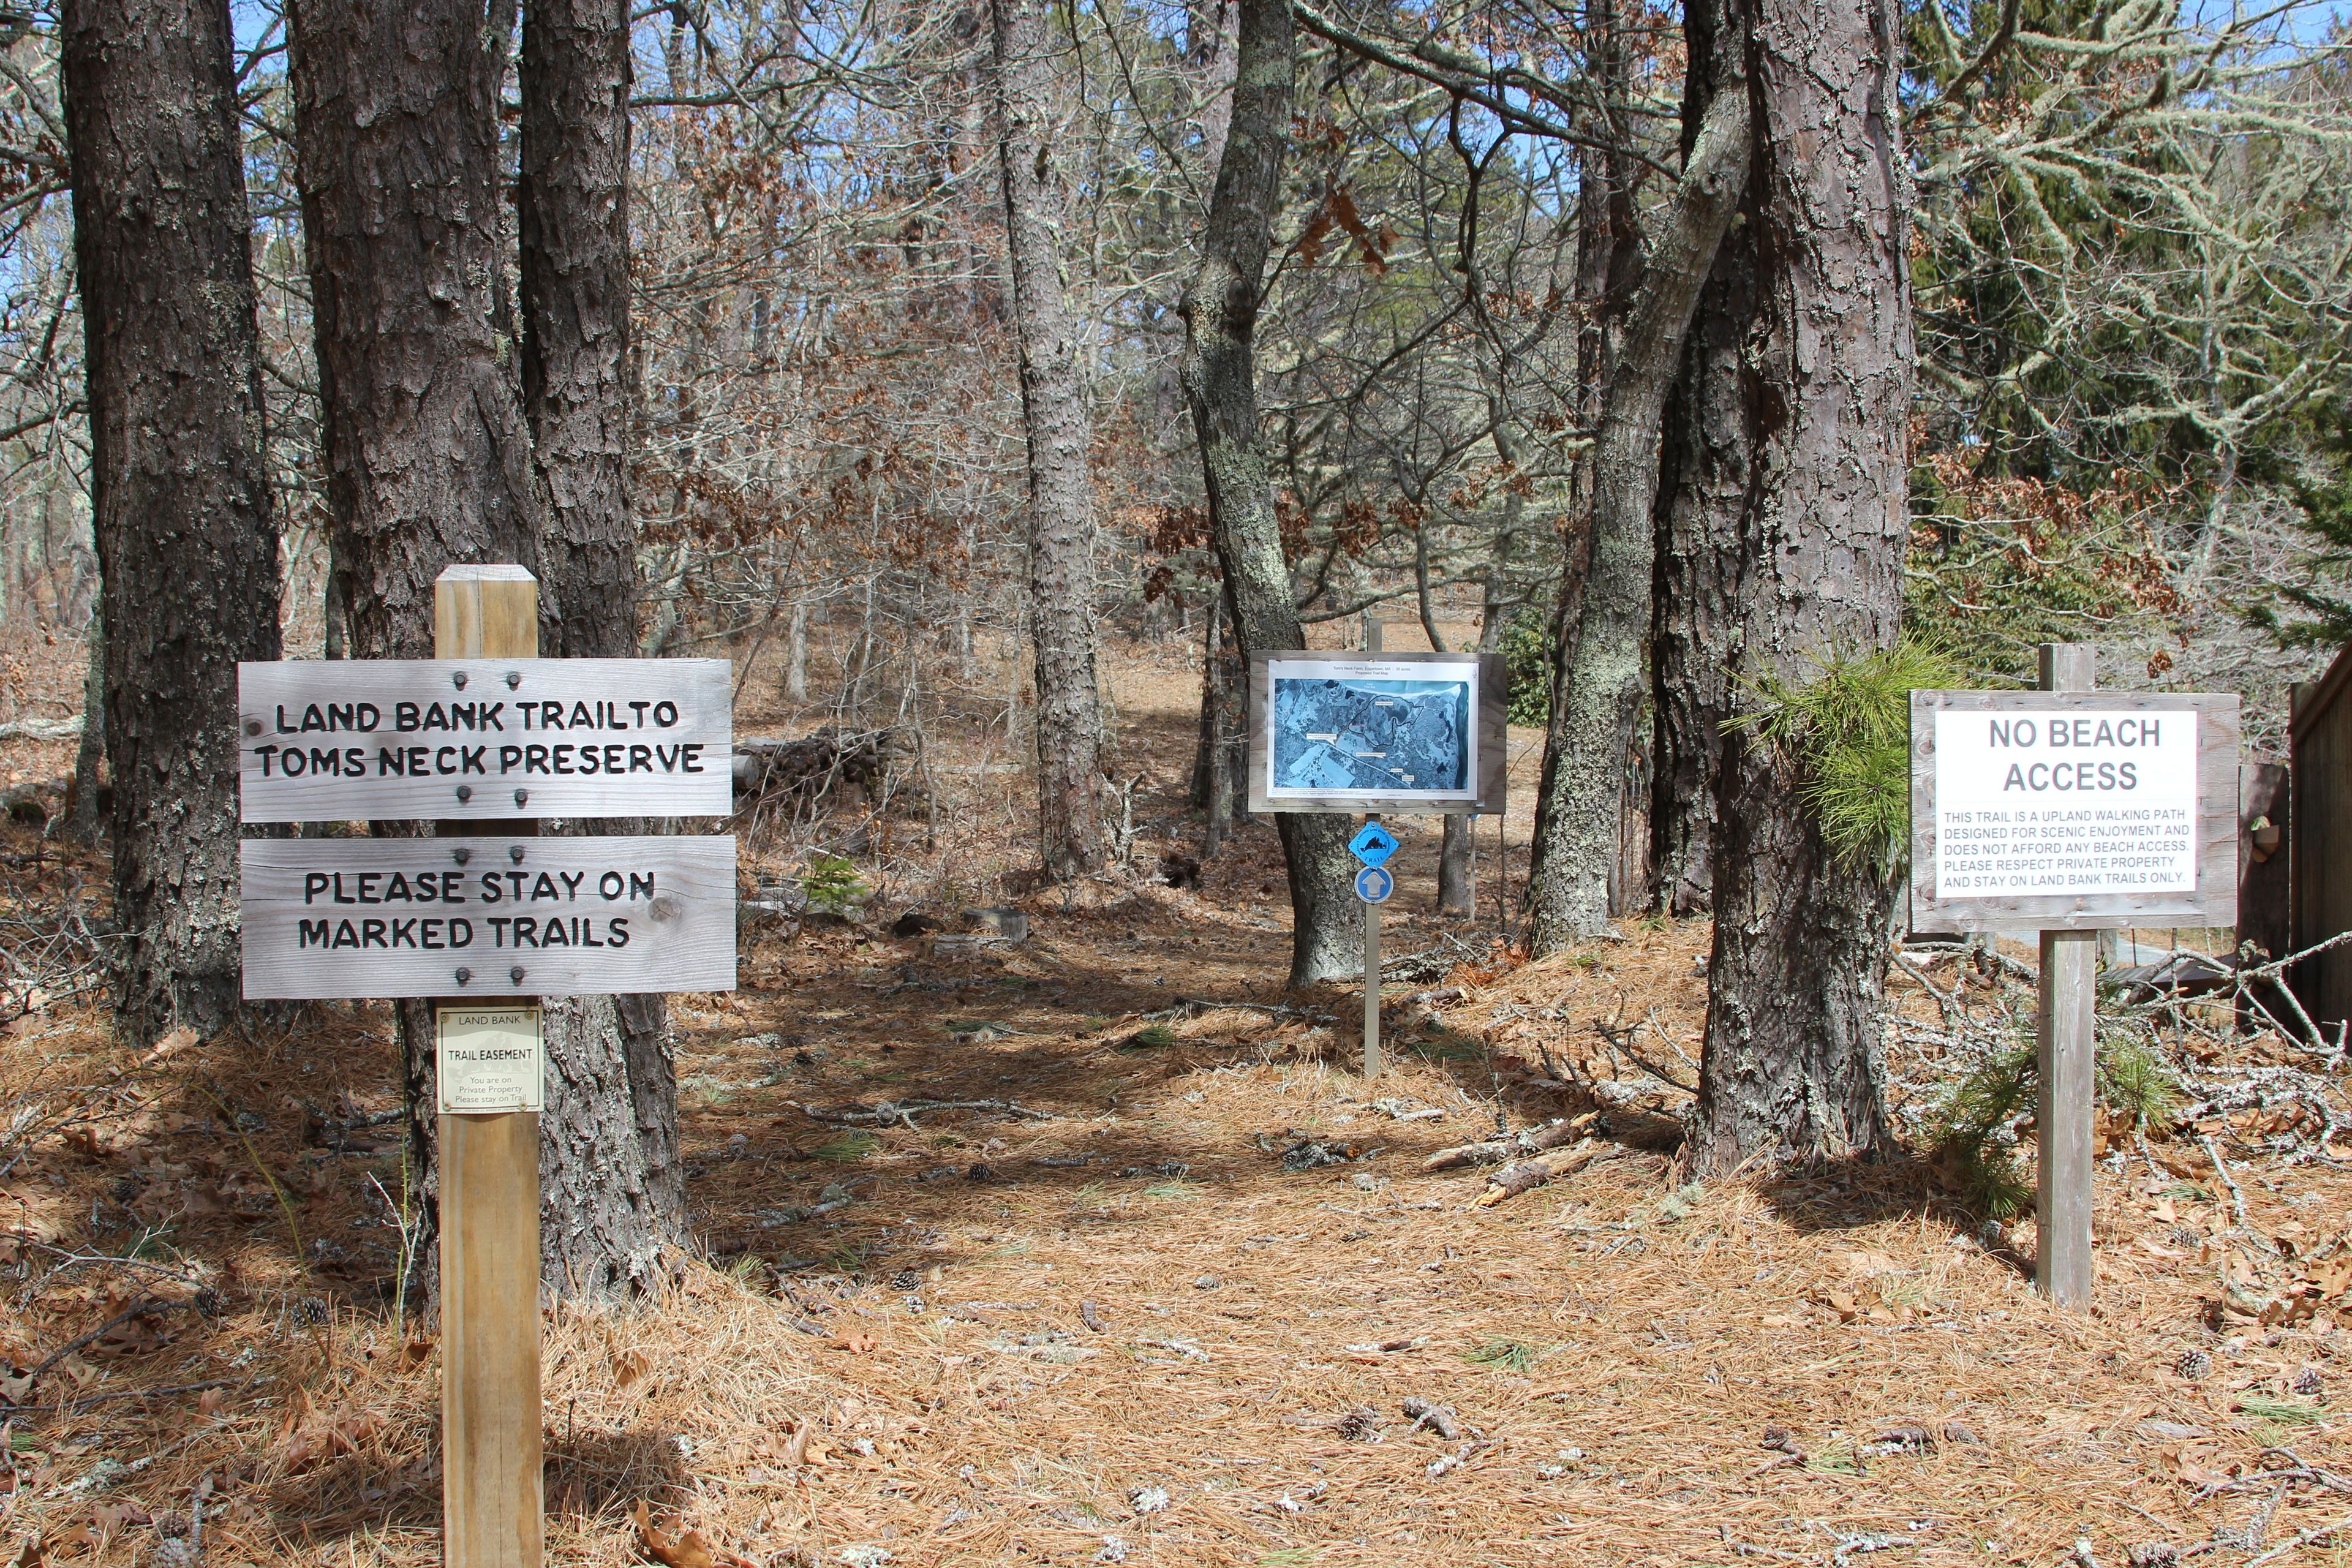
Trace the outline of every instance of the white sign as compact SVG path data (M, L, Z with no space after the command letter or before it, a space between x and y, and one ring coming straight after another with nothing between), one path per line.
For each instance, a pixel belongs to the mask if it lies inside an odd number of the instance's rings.
M2199 716L2196 711L2118 709L2059 711L1938 710L1935 715L1935 896L1940 900L2194 891L2198 878Z
M614 837L321 838L249 840L240 844L244 995L249 998L530 996L732 990L736 984L735 841L731 837Z
M238 665L240 816L247 823L372 820L723 816L732 811L731 676L720 659L296 660Z
M436 1011L438 1110L445 1113L538 1112L542 1109L543 1076L542 1011L536 1006L443 1007Z

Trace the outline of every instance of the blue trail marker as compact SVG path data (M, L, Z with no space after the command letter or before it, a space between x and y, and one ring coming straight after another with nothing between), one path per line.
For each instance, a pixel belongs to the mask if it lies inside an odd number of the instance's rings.
M1393 876L1376 865L1366 867L1356 875L1355 890L1360 900L1368 904L1376 905L1386 901L1393 892Z
M1370 822L1349 841L1349 848L1368 868L1380 868L1391 858L1399 847L1399 841L1378 822Z

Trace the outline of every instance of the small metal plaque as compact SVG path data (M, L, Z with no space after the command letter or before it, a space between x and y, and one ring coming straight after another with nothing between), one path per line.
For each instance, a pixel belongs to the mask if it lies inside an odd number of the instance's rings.
M540 1111L542 1106L543 1066L542 1010L535 1005L441 1006L436 1012L438 1110L459 1114Z

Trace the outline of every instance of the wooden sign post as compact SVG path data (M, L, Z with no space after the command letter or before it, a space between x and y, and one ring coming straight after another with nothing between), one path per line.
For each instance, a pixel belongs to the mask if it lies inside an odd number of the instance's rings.
M2093 1287L2094 1096L2098 931L2047 928L2039 931L2039 998L2035 1284L2042 1292L2063 1306L2088 1306ZM2046 691L2089 691L2095 687L2094 649L2086 645L2044 645L2040 650L2040 685Z
M1365 898L1363 901L1364 1013L1361 1071L1365 1078L1379 1077L1384 1070L1381 1039L1381 902ZM1377 655L1382 651L1382 624L1377 613L1367 609L1364 619L1364 642L1367 654ZM1378 825L1381 815L1376 810L1366 815L1367 825Z
M535 1110L495 1113L441 1113L437 1118L442 1301L444 1562L447 1568L539 1568L543 1553L543 1470L541 1380L540 1240L540 1115ZM519 566L450 566L436 583L435 652L439 658L523 658L537 655L537 583Z
M2039 932L2036 1286L2061 1305L2087 1306L2093 1290L2092 1189L2095 1159L2095 985L2099 931L2130 923L2227 927L2236 921L2239 699L2234 695L2095 692L2091 647L2046 644L2040 652L2041 691L1915 691L1912 695L1912 931Z
M537 818L726 815L732 810L731 677L724 659L537 659L537 582L520 565L451 565L436 580L434 660L289 661L239 664L240 819L251 823L423 818L439 823L437 838L252 839L240 845L243 987L247 998L430 998L437 1115L445 1548L446 1568L539 1568L543 1556L541 1364L540 1113L545 1080L541 997L735 988L735 840L724 837L538 838Z

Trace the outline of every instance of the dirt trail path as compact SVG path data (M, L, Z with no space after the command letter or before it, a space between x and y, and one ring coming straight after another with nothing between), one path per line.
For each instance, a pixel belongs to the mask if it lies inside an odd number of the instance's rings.
M1194 892L1150 885L1028 900L1029 941L960 951L858 929L766 935L746 947L743 991L675 1006L697 1262L657 1310L557 1312L546 1331L551 1561L859 1564L1676 1564L1761 1562L2122 1565L2156 1542L2220 1563L2348 1562L2352 1542L2294 1541L2352 1511L2339 1398L2352 1380L2333 1307L2289 1330L2207 1325L2231 1215L2219 1184L2103 1173L2098 1311L2050 1310L1917 1165L1902 1163L1698 1190L1675 1184L1665 1088L1625 1096L1580 1173L1483 1209L1479 1173L1420 1171L1435 1148L1589 1108L1547 1076L1610 1054L1595 1019L1654 1025L1654 1055L1696 1047L1704 927L1633 927L1626 942L1497 974L1474 962L1399 988L1396 1071L1365 1084L1341 1000L1275 996L1288 937L1270 832L1253 828ZM425 1564L436 1558L436 1355L390 1318L400 1166L373 1115L394 1103L383 1016L324 1008L285 1033L142 1061L106 1044L93 1015L39 1016L8 1040L9 1093L50 1107L100 1083L97 1119L11 1147L8 1357L16 1478L0 1522L36 1547L19 1562L185 1563L191 1500L203 1487L206 1563ZM1118 689L1128 755L1144 759L1143 845L1177 844L1189 714L1130 679ZM2347 1182L2320 1163L2237 1171L2256 1228L2309 1250L2343 1232ZM207 1300L155 1283L170 1302L31 1379L44 1356L140 1299L142 1264L68 1260L138 1250L173 1278L206 1279ZM1433 842L1414 837L1400 905L1427 905ZM1440 923L1399 913L1391 952L1441 948ZM947 822L992 854L981 795ZM933 871L932 889L984 885L971 867Z

